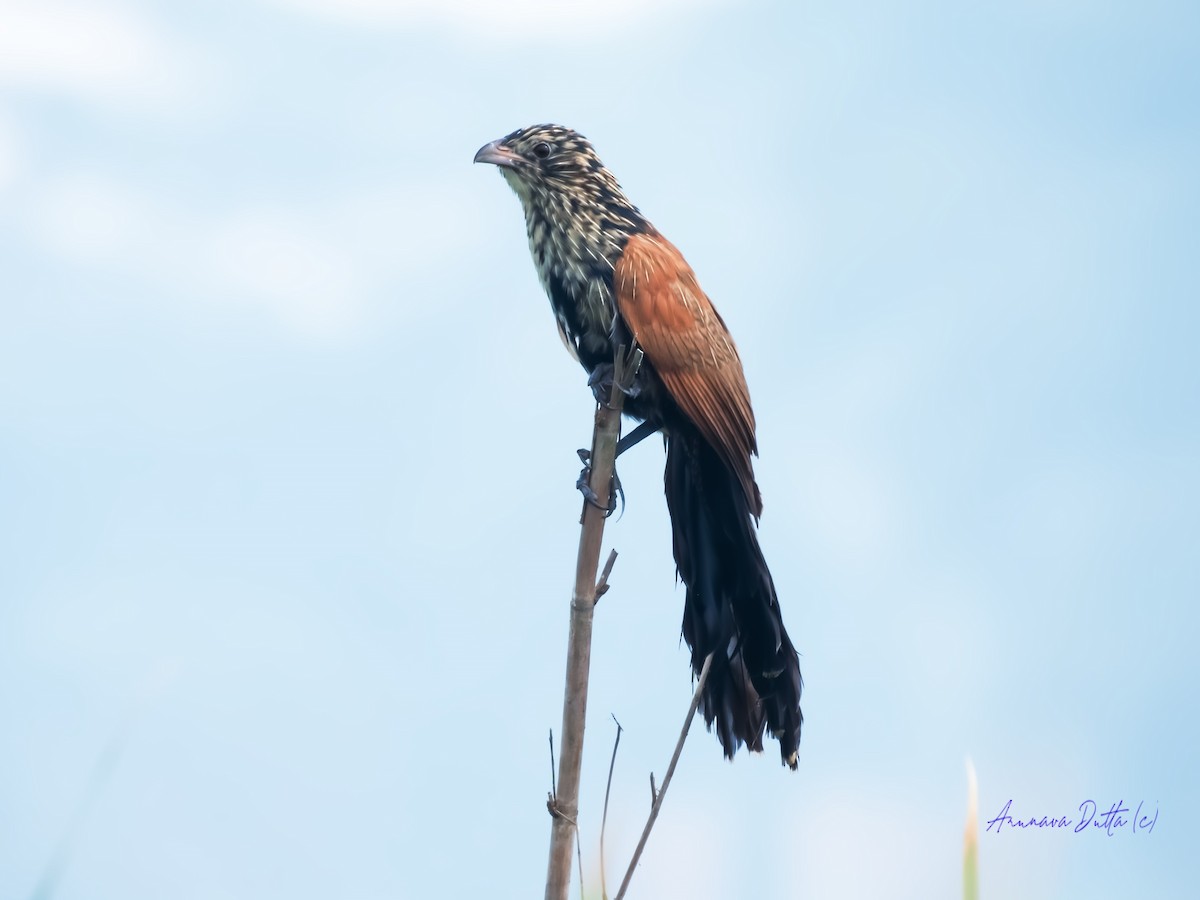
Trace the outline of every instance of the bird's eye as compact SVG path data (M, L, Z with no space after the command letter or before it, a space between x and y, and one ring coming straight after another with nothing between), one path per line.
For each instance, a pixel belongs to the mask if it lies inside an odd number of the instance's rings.
M546 159L550 155L551 149L550 145L545 142L540 142L533 147L533 154L539 159Z

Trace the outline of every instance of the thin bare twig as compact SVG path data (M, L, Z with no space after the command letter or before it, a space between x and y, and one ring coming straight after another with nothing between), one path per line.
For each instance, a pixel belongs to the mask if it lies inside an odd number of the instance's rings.
M635 850L615 900L622 900L625 894L661 807L701 699L702 693L712 664L713 654L709 653L705 660L679 737L661 787L658 791L648 819ZM653 791L653 776L650 777Z
M600 870L602 894L603 900L608 900L605 872L605 840L607 816L611 786L615 765L615 761L623 728L618 720L612 715L613 720L617 727L617 732L612 753L606 788L601 827L600 840Z
M151 672L139 692L134 704L125 714L95 760L91 774L79 803L61 835L30 896L31 900L51 900L57 892L58 886L71 861L93 808L116 772L137 723L153 704L168 691L178 674L177 666L169 666Z
M581 844L579 836L579 830L577 824L574 830L575 834L575 845L577 857L578 873L580 888L580 900L584 900L583 875L582 863Z
M40 876L31 896L31 900L50 900L57 892L58 886L73 856L86 820L95 804L110 781L122 757L131 731L132 717L121 723L97 757L83 795Z
M608 580L618 555L616 549L611 549L608 557L595 588L595 602L598 603L600 598L608 591L609 587Z
M552 811L552 828L545 895L546 900L566 900L569 891L571 838L577 831L578 801L590 663L592 623L596 597L597 573L607 511L585 501L576 568L576 578L570 606L570 625L566 670L557 793ZM613 386L608 404L598 404L590 458L591 469L589 485L597 498L611 499L612 477L622 409L626 392L632 387L643 353L635 348L628 356L623 345L615 353Z

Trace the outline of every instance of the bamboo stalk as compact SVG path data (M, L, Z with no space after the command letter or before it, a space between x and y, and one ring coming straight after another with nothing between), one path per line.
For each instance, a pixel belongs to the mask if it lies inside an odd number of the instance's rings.
M597 576L606 512L584 501L574 589L572 593L557 790L548 807L553 817L545 895L546 900L567 900L571 879L571 849L577 829L578 802L590 664L593 615L597 594ZM611 484L625 392L631 387L642 358L642 352L636 349L627 356L626 347L618 348L614 362L614 382L609 403L598 405L590 458L591 471L589 484L596 497L611 501Z

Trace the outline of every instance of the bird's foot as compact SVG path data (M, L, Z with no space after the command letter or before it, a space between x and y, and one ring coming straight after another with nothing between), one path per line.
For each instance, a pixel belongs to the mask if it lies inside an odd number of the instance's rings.
M590 453L587 449L579 449L578 454L584 466L577 481L576 486L583 496L586 502L605 512L606 517L611 515L617 508L617 502L619 497L622 511L625 504L623 488L615 469L612 474L608 502L604 503L592 488L590 484L591 476Z
M605 407L609 407L615 380L615 369L613 363L606 362L598 365L592 372L589 378L588 383L598 403ZM640 387L636 380L627 388L621 385L620 388L625 395L632 398L637 397L640 392Z

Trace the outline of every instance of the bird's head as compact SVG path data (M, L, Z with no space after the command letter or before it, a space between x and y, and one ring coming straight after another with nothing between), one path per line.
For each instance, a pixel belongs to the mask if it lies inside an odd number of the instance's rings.
M562 126L546 124L526 127L485 145L475 154L474 161L496 165L505 179L525 202L555 195L569 195L586 189L589 183L608 174L591 145L582 135Z
M631 226L645 221L625 196L615 177L606 169L588 140L573 130L559 125L543 124L519 129L504 137L484 145L475 155L474 162L494 164L522 201L527 217L539 217L561 225L567 217L576 218L580 216L611 220L613 224Z

